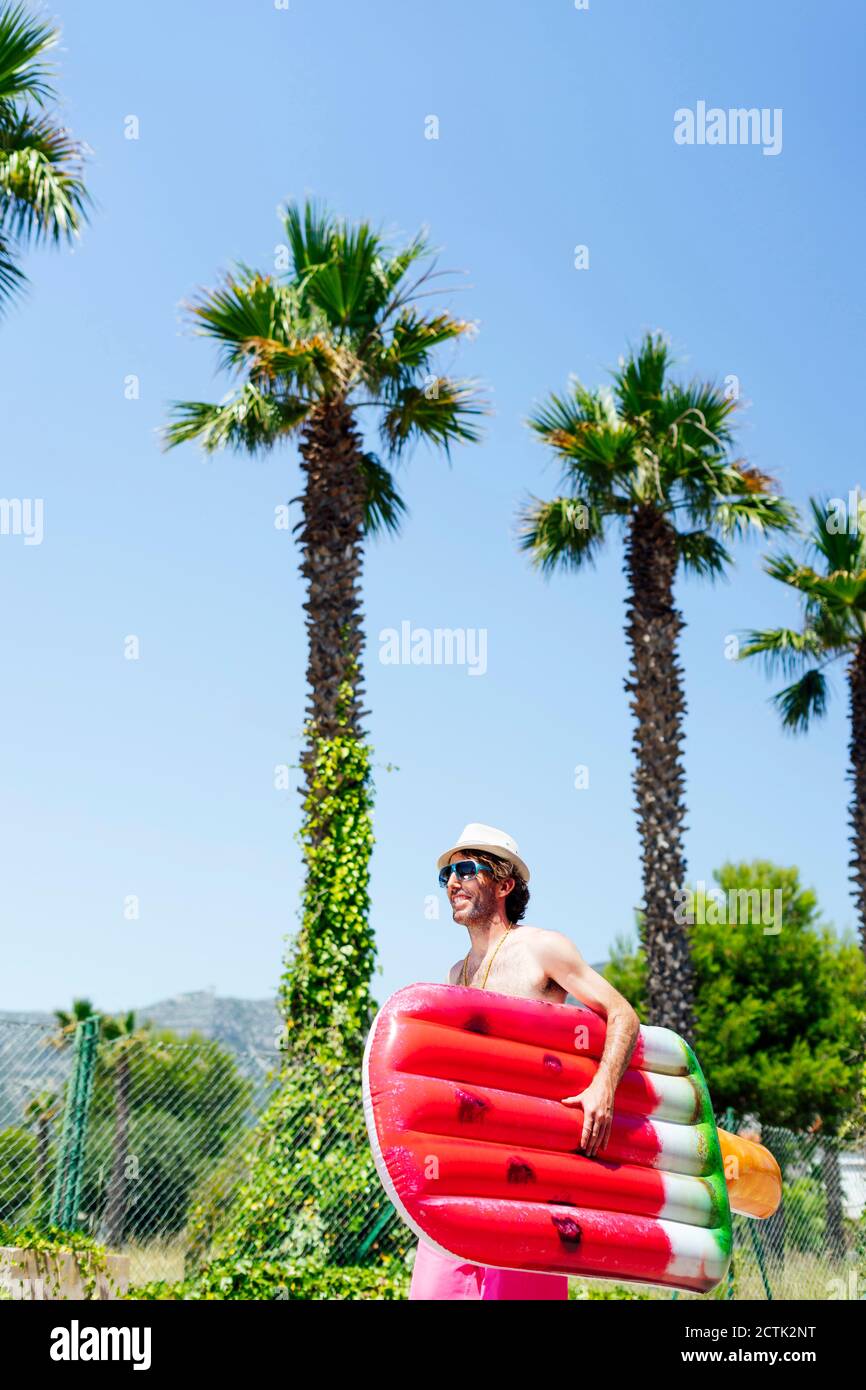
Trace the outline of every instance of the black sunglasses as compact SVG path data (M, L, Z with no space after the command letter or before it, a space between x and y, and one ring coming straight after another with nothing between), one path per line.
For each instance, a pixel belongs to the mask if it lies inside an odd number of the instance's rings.
M473 878L480 872L493 873L489 866L473 860L461 860L456 863L446 865L439 871L438 880L441 887L446 888L452 872L456 872L459 879Z

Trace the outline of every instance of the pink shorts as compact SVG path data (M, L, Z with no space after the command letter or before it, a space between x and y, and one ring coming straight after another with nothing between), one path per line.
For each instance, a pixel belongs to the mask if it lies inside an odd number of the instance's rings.
M549 1275L517 1270L480 1266L440 1252L422 1240L417 1249L409 1296L410 1300L439 1301L470 1300L568 1300L568 1281L566 1275Z

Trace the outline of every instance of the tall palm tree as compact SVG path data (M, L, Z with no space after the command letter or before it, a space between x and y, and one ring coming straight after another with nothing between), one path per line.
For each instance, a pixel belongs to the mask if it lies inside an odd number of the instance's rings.
M793 513L765 475L731 455L731 417L736 403L707 382L676 383L669 378L672 356L662 335L648 335L621 361L610 389L591 390L574 380L565 396L551 395L528 422L562 465L562 495L551 502L532 498L522 512L521 544L542 572L579 569L594 562L613 524L623 533L628 591L626 632L630 646L630 675L626 683L636 720L633 744L636 756L635 787L643 863L642 933L647 959L649 1009L651 1020L693 1038L693 978L686 925L676 921L676 892L685 885L686 871L682 839L685 804L681 749L685 703L677 646L683 620L673 603L677 568L710 579L722 574L732 560L723 540L753 529L788 528Z
M802 624L798 629L782 628L751 632L740 657L761 656L769 669L796 678L774 697L785 730L801 734L825 714L828 696L827 667L839 659L846 660L850 717L849 774L852 790L849 812L851 855L849 863L863 951L866 956L866 541L860 497L856 492L856 518L841 520L828 502L809 499L813 522L806 554L801 560L787 553L769 558L765 569L775 579L795 590L802 602Z
M289 205L283 217L290 261L285 275L262 274L241 265L219 287L202 292L190 307L195 329L219 344L221 366L234 377L234 390L220 403L177 402L165 437L169 447L195 439L209 452L225 447L251 454L297 438L304 484L298 527L308 643L307 743L302 755L305 821L302 833L307 869L304 918L281 999L295 1046L304 1052L312 1035L342 1035L356 1050L370 1015L369 983L375 952L365 910L371 839L363 727L361 574L365 539L381 531L397 532L405 508L390 468L414 441L424 440L448 453L452 443L477 440L482 403L473 385L434 370L435 350L463 336L471 326L447 312L427 313L421 305L439 272L423 235L395 250L366 222L350 225L309 202ZM378 426L380 455L370 452L362 419Z
M57 1026L55 1033L47 1037L45 1041L50 1046L58 1050L63 1050L73 1044L79 1024L97 1013L89 999L74 999L71 1010L67 1011L58 1009L53 1012ZM100 1024L100 1031L104 1025Z
M105 1058L114 1075L114 1096L115 1100L111 1171L108 1182L106 1204L102 1222L103 1230L102 1239L110 1248L117 1248L123 1239L129 1190L127 1168L129 1145L131 1105L131 1059L134 1052L150 1039L152 1026L149 1021L138 1026L134 1012L130 1011L127 1015L104 1018L102 1033L104 1041L112 1046L105 1049Z
M57 97L50 80L54 72L45 55L59 42L60 31L30 16L22 3L0 7L0 313L27 281L17 261L25 246L73 240L86 220L90 200L82 178L84 148L47 108Z
M99 1042L110 1045L102 1048L100 1055L113 1079L114 1105L114 1123L112 1139L112 1163L107 1185L106 1204L102 1220L103 1238L106 1243L116 1247L122 1242L128 1195L127 1160L129 1151L131 1060L135 1051L152 1039L152 1025L149 1020L139 1026L134 1011L115 1016L99 1014ZM64 1049L72 1045L79 1025L86 1019L97 1014L89 1000L74 1000L71 1011L56 1010L57 1032L46 1040L55 1048Z

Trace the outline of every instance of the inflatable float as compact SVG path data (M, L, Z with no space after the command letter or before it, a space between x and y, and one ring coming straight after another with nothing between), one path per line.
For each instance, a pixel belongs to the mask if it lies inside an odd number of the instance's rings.
M394 993L376 1016L366 1042L363 1069L365 1119L379 1176L394 1206L415 1234L439 1250L477 1264L708 1292L726 1276L731 1254L731 1211L758 1218L770 1216L781 1199L781 1173L773 1156L760 1145L717 1129L707 1087L693 1050L678 1034L663 1028L643 1027L617 1091L611 1137L603 1153L590 1158L580 1152L582 1109L559 1103L586 1088L595 1073L605 1040L605 1020L586 1009L447 985L417 984Z

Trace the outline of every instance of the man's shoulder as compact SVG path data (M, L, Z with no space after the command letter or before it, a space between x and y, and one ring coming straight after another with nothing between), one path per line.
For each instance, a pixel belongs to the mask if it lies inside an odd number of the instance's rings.
M541 949L561 949L566 946L572 950L577 949L573 941L561 931L535 926L531 924L521 924L521 932L527 932L527 941Z

